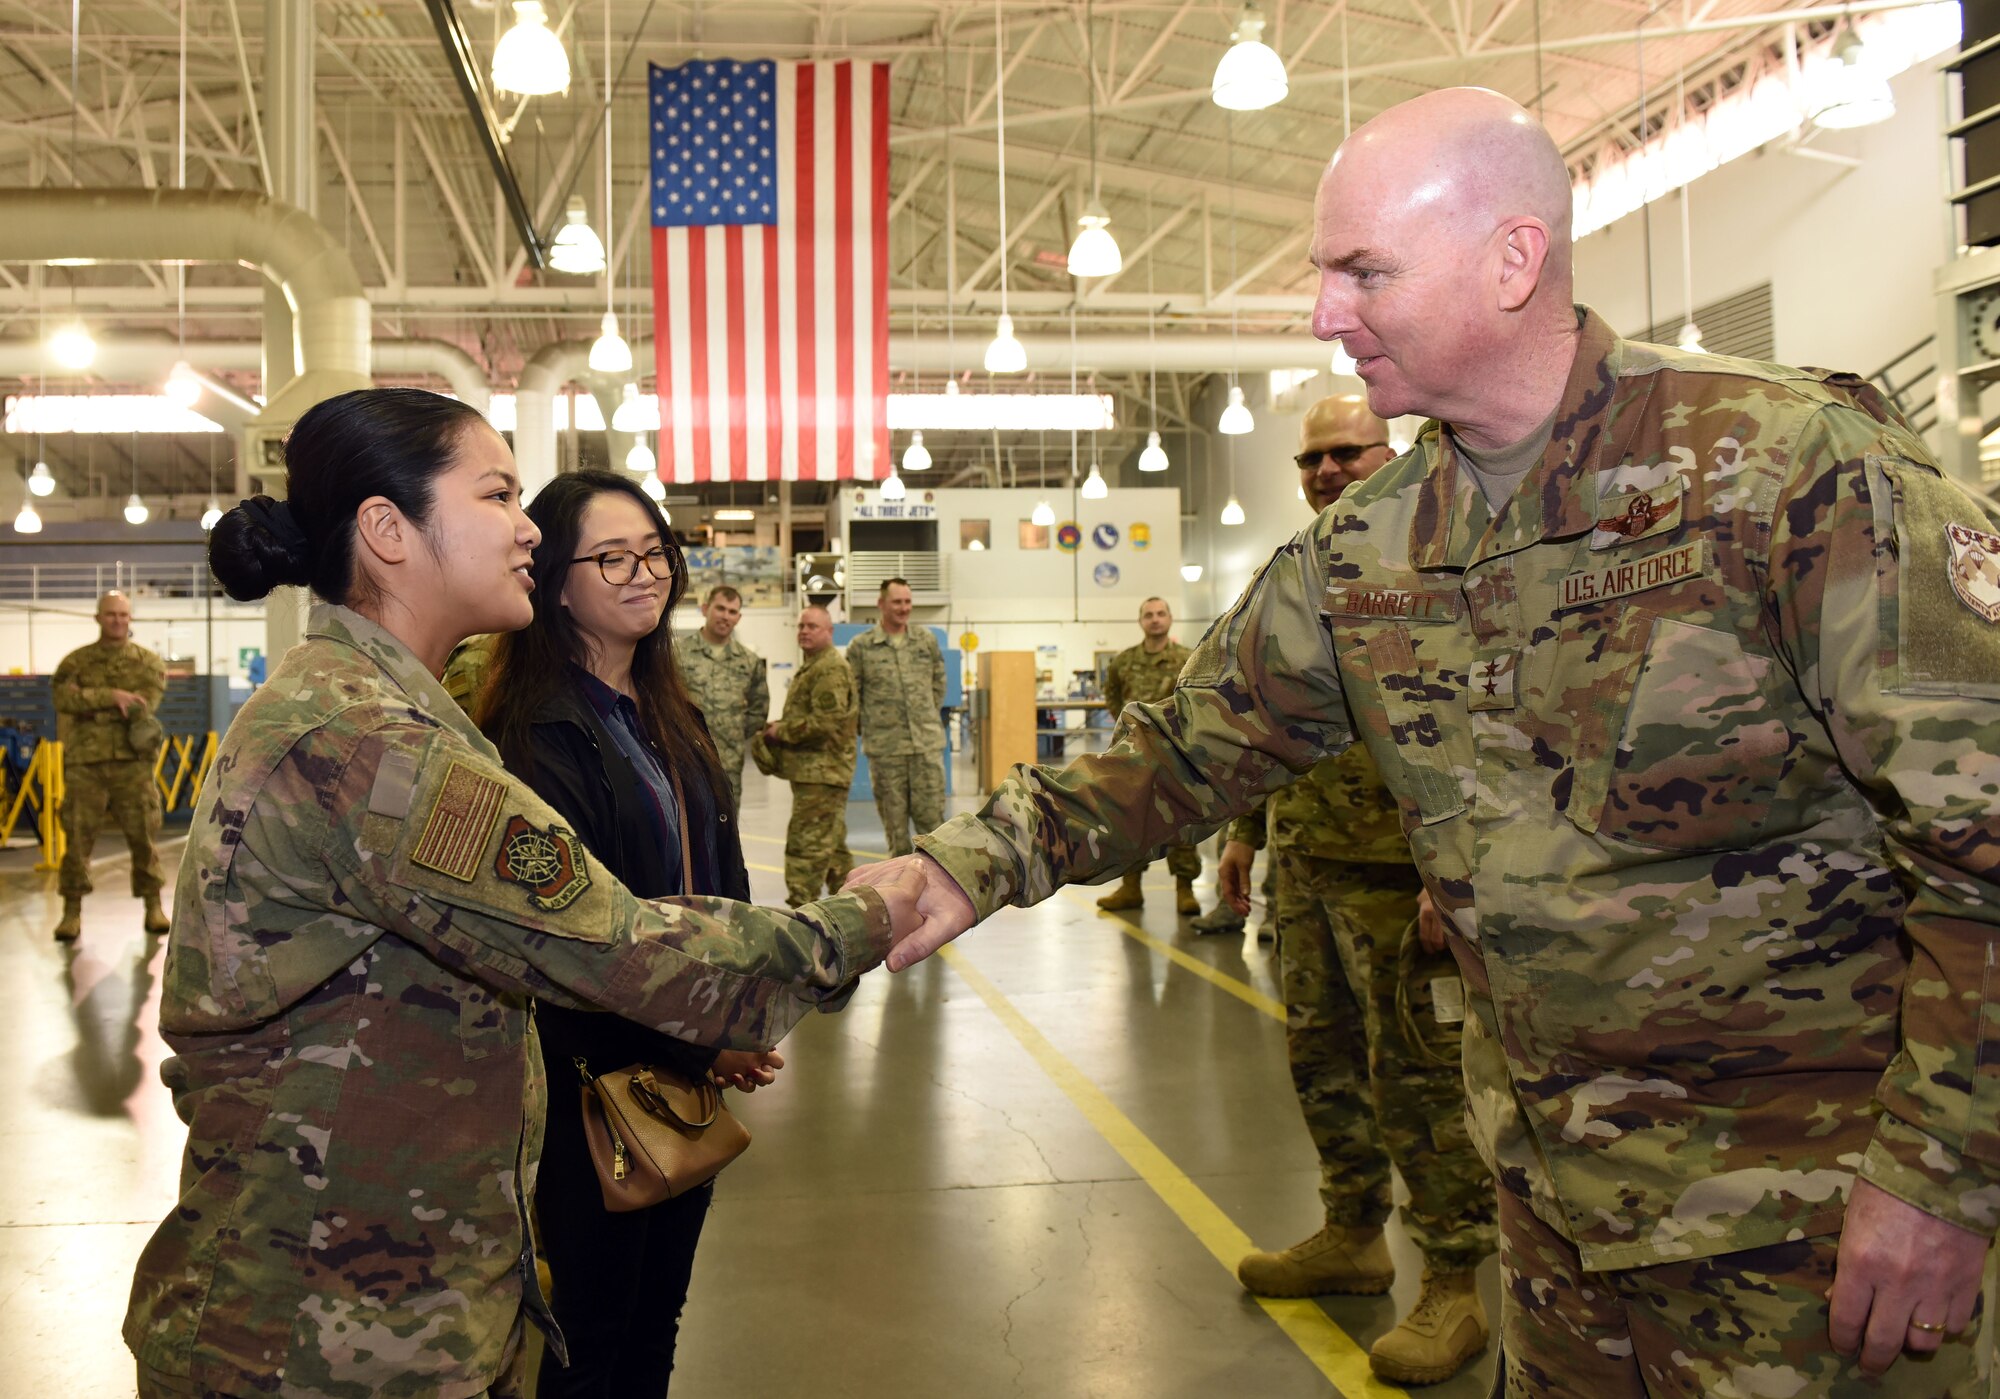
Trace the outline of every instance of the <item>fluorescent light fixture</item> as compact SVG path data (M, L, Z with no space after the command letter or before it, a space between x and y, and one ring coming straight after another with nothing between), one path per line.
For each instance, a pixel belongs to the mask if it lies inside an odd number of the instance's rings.
M546 12L540 0L518 0L512 5L516 21L495 46L491 75L495 88L525 96L543 96L567 91L570 84L570 63L560 39L548 28Z
M189 364L183 360L175 363L165 380L164 391L166 397L183 408L192 408L200 399L204 386Z
M1078 218L1079 231L1068 253L1067 269L1071 276L1082 278L1102 278L1122 271L1122 254L1108 227L1111 219L1100 203L1093 200Z
M1147 444L1140 454L1137 463L1138 469L1143 472L1158 472L1167 470L1170 464L1169 458L1162 445L1159 431L1149 431Z
M1080 494L1083 499L1098 500L1105 499L1108 495L1108 486L1101 474L1099 463L1093 460L1088 474L1080 489Z
M748 508L731 507L718 509L712 513L712 519L716 521L729 522L749 522L755 520L755 511Z
M613 430L633 433L657 430L660 426L657 395L640 395L637 384L628 382L622 389L620 401L612 416L610 425Z
M129 525L140 525L146 522L150 514L149 509L140 495L135 492L128 497L123 510L123 515Z
M38 497L49 497L55 490L56 482L46 462L37 460L29 475L27 481L27 488L32 495Z
M1232 494L1220 514L1219 521L1223 526L1238 526L1245 523L1245 512L1237 497Z
M1281 57L1260 38L1266 22L1254 5L1246 4L1230 37L1233 43L1219 62L1213 77L1211 95L1215 104L1229 110L1250 111L1265 109L1285 99L1289 84Z
M882 481L879 490L881 499L885 501L899 501L906 498L906 489L900 477L893 470L890 475Z
M1203 566L1197 563L1187 563L1180 566L1180 574L1184 581L1191 584L1199 581L1203 574Z
M618 319L615 312L607 311L602 318L600 336L593 342L588 355L588 366L599 373L618 374L629 372L634 366L630 347L620 333Z
M931 469L933 462L932 455L924 444L922 430L915 430L902 458L901 467L902 471L920 473Z
M657 459L642 435L637 439L624 458L625 469L633 472L653 474L657 472Z
M1233 384L1228 391L1228 402L1218 421L1217 430L1225 435L1242 435L1251 432L1254 427L1254 420L1245 403L1242 387Z
M666 494L664 485L656 474L647 476L641 483L642 490L649 498L657 503L665 500ZM671 525L671 515L663 509L662 514Z
M1045 528L1055 525L1055 514L1051 505L1047 499L1043 498L1037 502L1031 513L1030 522L1036 526Z
M224 513L217 499L211 495L200 518L200 528L205 532L211 531L218 522Z
M22 534L35 534L41 532L43 525L42 519L31 502L24 501L13 522L14 532Z
M999 316L995 336L986 349L983 363L987 372L997 374L1022 372L1026 367L1026 351L1016 337L1011 316L1003 313Z
M556 271L571 275L591 275L602 272L606 264L606 252L601 240L589 224L585 203L581 197L573 197L568 202L565 212L565 223L557 232L550 249L550 265Z
M9 395L4 401L4 414L0 414L0 429L8 433L127 435L133 433L220 433L223 428L207 418L170 400L163 394L136 395ZM31 472L29 489L33 489L35 478Z
M81 371L88 368L94 361L97 347L93 338L80 320L72 320L57 328L50 337L48 344L49 351L59 364L68 369Z

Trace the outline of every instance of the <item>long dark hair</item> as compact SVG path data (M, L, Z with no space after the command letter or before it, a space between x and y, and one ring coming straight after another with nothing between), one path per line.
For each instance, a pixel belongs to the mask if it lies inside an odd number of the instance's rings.
M603 471L584 471L558 476L540 490L525 511L542 532L532 559L534 619L522 630L496 637L487 676L474 708L475 722L498 748L508 768L522 775L534 770L533 725L546 706L574 683L570 667L587 668L588 645L560 598L567 575L577 557L584 513L594 498L619 493L637 502L657 529L673 565L660 624L634 647L632 677L639 714L649 739L684 785L700 782L711 792L721 783L720 762L679 677L673 656L671 618L687 587L687 570L669 525L656 506L630 478Z
M284 444L288 498L282 502L260 495L227 511L210 533L210 567L230 596L244 602L262 598L279 585L305 585L325 600L339 604L367 601L368 579L355 568L355 517L361 502L378 495L390 500L423 532L429 528L437 478L453 467L464 434L485 420L470 405L427 391L411 388L373 388L345 392L311 407L294 425Z

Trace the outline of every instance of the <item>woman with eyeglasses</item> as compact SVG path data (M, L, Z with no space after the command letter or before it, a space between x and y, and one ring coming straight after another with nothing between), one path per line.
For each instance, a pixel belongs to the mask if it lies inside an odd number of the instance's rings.
M571 822L588 852L642 897L706 894L747 901L749 891L741 844L713 745L675 670L669 619L687 584L685 565L665 520L630 477L588 471L559 476L539 492L526 512L542 534L535 555L534 617L525 629L497 638L475 715L510 767ZM584 1135L575 1059L598 1075L644 1061L749 1090L770 1080L783 1061L777 1054L715 1053L610 1017L548 1005L537 1014L552 1095L536 1204L554 1287L553 1311L568 1344L568 1366L545 1352L537 1390L542 1399L648 1399L668 1393L678 1324L713 1183L643 1210L612 1215L604 1205ZM682 868L683 820L694 868Z
M541 532L521 510L514 461L502 437L466 404L410 388L343 393L306 411L284 443L287 500L258 496L224 514L209 538L210 567L231 597L254 601L283 585L309 587L317 599L304 637L242 708L223 737L186 843L163 970L159 1027L174 1055L160 1071L189 1130L176 1203L140 1254L124 1328L142 1399L289 1394L517 1395L527 1320L548 1328L523 1199L541 1158L545 1086L530 1005L592 1007L708 1045L771 1046L803 1014L844 989L917 924L914 887L871 903L836 897L790 913L709 898L638 898L579 843L574 820L519 780L438 683L448 655L468 635L523 627L552 569L530 565Z

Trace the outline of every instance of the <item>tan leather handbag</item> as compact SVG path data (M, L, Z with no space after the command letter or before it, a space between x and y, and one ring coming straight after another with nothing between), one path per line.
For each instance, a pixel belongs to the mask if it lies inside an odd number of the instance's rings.
M722 1104L721 1088L707 1078L694 1082L664 1066L638 1064L594 1077L583 1057L573 1061L582 1079L582 1113L587 1142L608 1212L628 1212L658 1204L707 1182L750 1145L750 1132ZM677 776L672 778L678 805L684 888L692 885L693 868L684 794Z

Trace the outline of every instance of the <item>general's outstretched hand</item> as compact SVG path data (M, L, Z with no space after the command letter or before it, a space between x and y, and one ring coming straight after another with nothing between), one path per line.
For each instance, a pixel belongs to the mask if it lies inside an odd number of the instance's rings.
M953 878L934 860L920 853L855 867L843 886L873 885L888 899L891 888L903 897L913 890L914 910L904 922L898 900L889 900L896 941L887 960L890 971L900 971L922 960L969 929L978 921L976 910Z

